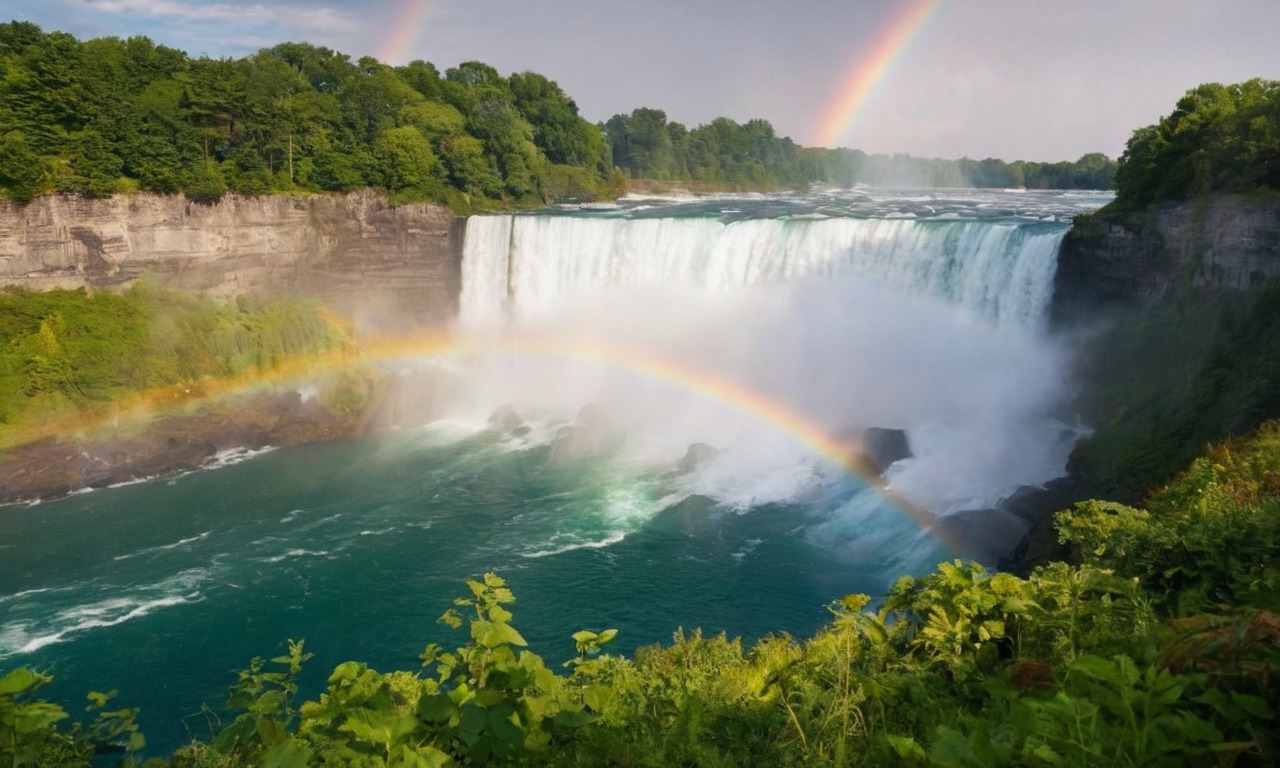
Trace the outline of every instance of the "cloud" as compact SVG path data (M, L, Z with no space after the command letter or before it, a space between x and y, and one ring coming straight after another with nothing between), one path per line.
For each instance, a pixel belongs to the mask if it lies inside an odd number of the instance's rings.
M278 25L283 27L328 32L350 31L353 27L362 25L359 20L339 9L326 6L301 6L290 4L255 4L179 2L175 0L77 0L76 4L91 12L140 17L156 21L219 24L231 23L240 26Z

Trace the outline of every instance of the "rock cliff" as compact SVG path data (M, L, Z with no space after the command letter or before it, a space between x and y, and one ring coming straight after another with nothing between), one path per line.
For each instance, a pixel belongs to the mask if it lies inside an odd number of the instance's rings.
M1258 289L1267 278L1280 272L1280 202L1252 202L1234 198L1215 199L1169 205L1141 212L1108 212L1080 217L1064 239L1059 254L1052 319L1059 326L1088 317L1099 310L1151 306L1171 297L1223 291L1250 291Z
M225 300L242 294L311 296L369 326L387 330L405 330L439 324L456 314L464 221L445 208L424 203L391 207L382 195L366 191L344 195L229 197L214 205L198 205L181 196L143 194L100 199L54 196L39 198L22 207L0 199L0 285L18 285L38 290L60 287L105 287L123 285L150 271L165 286L206 293Z

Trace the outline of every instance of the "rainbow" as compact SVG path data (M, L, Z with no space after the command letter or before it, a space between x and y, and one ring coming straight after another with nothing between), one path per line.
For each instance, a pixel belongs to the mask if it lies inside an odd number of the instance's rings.
M941 0L909 0L876 37L873 46L857 57L840 86L836 97L823 112L810 145L821 147L833 147L846 134L876 89L886 78L892 65L900 58L913 40L942 5Z
M201 382L196 391L173 386L132 402L118 402L107 412L74 416L54 426L60 434L89 434L105 427L116 430L121 420L140 422L199 403L271 387L290 386L314 376L360 364L415 359L447 359L499 354L579 360L621 370L630 374L693 391L769 425L793 437L821 457L864 482L922 528L929 531L955 552L964 551L963 543L941 526L936 515L894 492L876 472L870 470L857 446L836 438L807 417L786 405L729 379L637 349L580 338L555 336L530 336L477 339L458 339L436 333L365 341L358 352L347 347L316 356L297 359L275 369L254 372L222 381Z
M374 346L371 356L376 359L433 358L490 354L528 355L580 360L615 368L652 380L667 383L698 393L754 418L792 436L832 464L857 477L904 513L919 526L931 532L952 550L963 551L962 543L942 527L934 514L893 491L878 474L868 468L865 459L856 446L835 438L823 428L788 406L728 379L636 349L571 337L507 337L483 340L459 340L441 336L389 341Z
M425 24L432 8L431 0L403 0L390 24L390 33L373 54L379 61L393 66L405 63L403 59L408 55L409 51L418 38L422 28Z

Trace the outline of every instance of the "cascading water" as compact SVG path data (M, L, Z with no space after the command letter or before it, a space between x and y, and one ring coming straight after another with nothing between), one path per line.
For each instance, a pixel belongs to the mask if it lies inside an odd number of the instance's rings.
M721 294L755 284L778 283L803 277L849 278L954 303L1003 325L1036 326L1043 318L1050 299L1058 246L1067 228L1038 222L934 221L838 218L751 219L727 222L711 218L601 218L503 215L471 217L466 232L461 320L464 326L485 325L504 319L509 304L520 319L556 311L567 297L589 291L606 291L647 286L686 287Z
M1073 214L1097 205L1098 197L1050 193L870 194L855 193L775 199L746 197L664 204L634 203L585 211L472 217L465 238L460 334L587 338L597 347L616 348L622 365L628 355L653 356L739 383L833 433L873 424L911 431L916 457L892 471L894 486L938 513L992 505L1022 484L1041 482L1061 473L1072 437L1055 412L1065 395L1062 351L1042 333L1051 296L1057 249ZM626 427L633 452L650 459L677 452L687 443L733 444L738 454L761 450L750 440L769 440L735 418L705 418L706 403L603 375L562 360L551 366L489 360L469 370L475 413L505 401L568 419L585 402L604 404ZM750 489L761 476L760 466L750 465L735 482Z

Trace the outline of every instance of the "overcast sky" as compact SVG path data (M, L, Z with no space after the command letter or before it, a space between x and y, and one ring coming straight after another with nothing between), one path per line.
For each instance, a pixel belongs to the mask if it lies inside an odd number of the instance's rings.
M693 127L722 115L738 121L762 117L802 145L815 144L823 118L860 62L867 66L899 21L923 0L408 0L3 0L0 15L87 37L144 35L195 55L238 57L283 41L308 41L358 57L370 54L394 64L422 58L444 70L468 59L487 62L504 74L532 70L558 82L593 123L642 106L664 109L669 118ZM936 0L876 84L836 143L875 153L1045 161L1070 160L1095 150L1116 158L1133 130L1167 115L1182 92L1202 82L1237 82L1253 77L1280 79L1280 0Z

